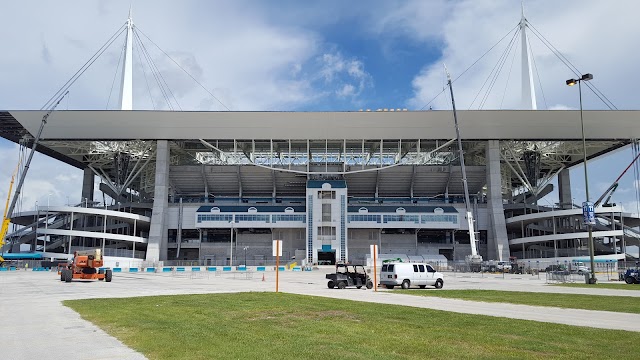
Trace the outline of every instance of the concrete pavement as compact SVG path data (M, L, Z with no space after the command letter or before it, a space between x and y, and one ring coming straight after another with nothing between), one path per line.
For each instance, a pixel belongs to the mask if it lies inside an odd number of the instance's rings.
M144 355L130 349L92 324L81 319L78 314L61 305L61 301L68 299L121 297L184 294L275 290L275 272L265 272L266 281L262 282L262 273L253 273L252 279L244 275L202 273L196 274L186 273L115 273L113 282L61 282L55 272L16 271L0 273L0 317L2 321L0 328L0 352L5 359L24 359L45 358L53 356L68 359L80 359L90 357L96 359L145 359ZM411 306L463 313L505 317L563 324L640 332L640 314L634 314L490 303L397 294L387 290L378 291L350 289L342 290L327 288L324 275L329 269L309 272L280 272L280 291L306 295L320 296L369 302ZM484 275L457 273L445 273L445 289L479 289L605 295L612 296L611 301L615 301L615 296L631 296L640 297L640 291L628 290L617 290L573 288L546 286L544 279L525 275ZM438 291L432 289L418 291Z

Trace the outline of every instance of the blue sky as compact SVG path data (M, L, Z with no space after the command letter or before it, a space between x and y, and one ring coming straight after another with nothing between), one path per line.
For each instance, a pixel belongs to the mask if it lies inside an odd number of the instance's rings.
M303 2L291 0L269 1L248 0L200 1L133 0L134 24L233 110L335 111L386 108L421 109L442 90L444 82L443 62L455 78L514 27L520 20L520 1L510 0L380 0ZM131 1L72 0L61 2L27 0L0 4L0 12L8 15L0 26L0 43L5 51L0 60L0 109L37 109L125 22ZM636 45L640 27L634 16L640 11L640 2L629 0L610 2L591 0L531 0L525 2L528 20L581 71L594 73L594 83L619 109L638 109L635 87L640 74L636 69L640 58ZM79 198L80 171L39 156L25 186L25 208L37 201L61 204ZM114 45L74 85L60 109L95 109L114 108L116 92L107 103L120 49ZM566 87L563 81L574 75L532 34L531 45L539 73L538 109L574 109L578 107L576 89ZM158 52L149 48L184 110L222 110L221 106ZM461 109L479 108L471 103L506 46L506 40L455 84L456 99ZM520 97L519 62L517 56L508 78L511 57L483 109L517 108ZM592 197L599 195L632 158L627 150L590 164ZM156 88L149 97L137 55L134 59L134 109L167 108ZM4 140L0 140L0 194L5 199L11 172L17 158L16 146ZM616 199L635 211L632 171L624 179ZM571 170L575 198L584 193L581 168ZM585 109L605 109L604 104L588 91L584 93ZM428 105L436 109L449 109L449 102L443 95Z

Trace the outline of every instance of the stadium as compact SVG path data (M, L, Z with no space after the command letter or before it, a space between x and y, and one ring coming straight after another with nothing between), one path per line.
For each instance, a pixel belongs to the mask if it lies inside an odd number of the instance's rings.
M595 263L629 259L627 247L640 245L639 216L624 212L621 206L605 202L597 204L592 232L582 222L582 209L571 192L569 169L635 143L639 135L637 111L537 111L533 81L524 81L522 110L475 110L457 111L466 170L464 177L452 111L438 110L375 109L346 112L242 112L136 111L132 107L131 43L133 24L129 18L121 87L121 111L53 111L53 102L43 111L0 111L0 136L26 148L34 147L39 152L84 171L81 201L75 206L41 206L35 211L12 212L8 215L15 228L7 234L3 253L37 252L47 259L67 256L80 249L101 248L112 265L188 261L217 265L262 265L272 262L272 240L283 240L283 258L299 264L369 263L369 245L378 244L382 257L412 259L446 263L464 260L475 245L485 260L551 263L586 259L590 254L588 239L593 236ZM554 191L551 180L558 177L558 200L553 206L539 204L538 200ZM467 205L474 216L474 236L470 236L466 212ZM524 50L521 61L531 77L529 55ZM523 17L522 36L526 44L526 21ZM471 200L465 205L464 181ZM63 88L54 101L65 95Z

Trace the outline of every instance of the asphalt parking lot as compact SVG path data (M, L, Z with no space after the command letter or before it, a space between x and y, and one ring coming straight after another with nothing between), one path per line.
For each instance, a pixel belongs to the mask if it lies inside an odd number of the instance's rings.
M55 272L22 271L0 273L0 315L2 322L0 329L0 348L5 359L24 359L47 358L54 354L58 358L75 359L90 357L96 359L145 359L142 355L133 351L92 324L83 320L74 312L61 304L62 300L73 299L234 292L257 291L275 291L275 272L234 273L115 273L111 283L94 281L63 283ZM519 305L475 302L431 297L427 298L395 293L389 290L327 289L325 275L332 270L331 266L308 272L280 272L279 290L283 292L346 299L358 301L394 304L465 313L487 315L556 323L640 332L640 315L609 312L538 307ZM445 273L445 289L482 289L603 295L614 296L640 296L640 291L557 287L547 286L544 276L496 274ZM428 288L420 291L440 291Z

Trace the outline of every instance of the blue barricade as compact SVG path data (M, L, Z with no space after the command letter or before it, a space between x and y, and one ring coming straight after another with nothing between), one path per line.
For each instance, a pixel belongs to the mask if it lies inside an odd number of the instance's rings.
M209 271L217 271L217 268L215 267L207 267L206 270Z
M122 268L118 267L116 267L112 269L112 272L122 272Z
M265 271L266 269L266 267L264 266L258 266L256 269L256 271Z

